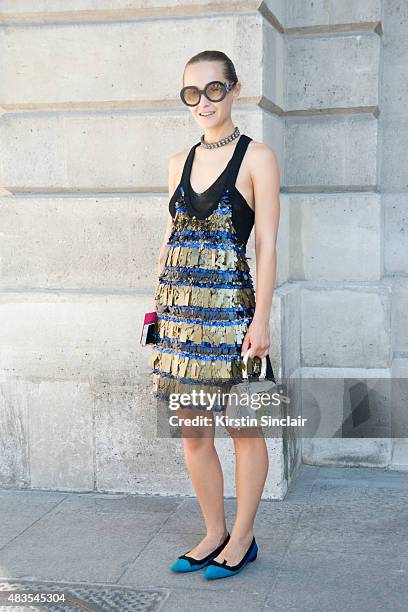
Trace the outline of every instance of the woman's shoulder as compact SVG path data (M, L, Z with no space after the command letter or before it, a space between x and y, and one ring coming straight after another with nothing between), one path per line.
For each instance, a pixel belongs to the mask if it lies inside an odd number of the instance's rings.
M250 172L258 170L264 170L278 164L278 158L273 148L267 144L253 140L249 142L247 153L247 161Z
M174 164L172 165L182 164L186 159L189 153L191 147L188 147L172 155L169 159L169 163Z
M187 148L174 154L169 158L169 173L173 178L175 184L178 184L180 182L184 166L188 156L190 149L191 148Z
M248 146L248 156L254 159L255 161L270 159L277 156L273 148L268 145L268 144L251 139Z
M184 164L186 163L188 155L190 151L191 147L175 153L169 159L169 172L174 178L177 183L181 180L181 176L183 172Z

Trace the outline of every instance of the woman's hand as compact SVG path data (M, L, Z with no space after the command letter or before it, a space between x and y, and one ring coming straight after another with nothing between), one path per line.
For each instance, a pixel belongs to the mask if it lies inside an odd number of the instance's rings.
M156 297L159 285L159 283L157 283L155 289L152 300L152 311L156 311L157 313L157 304Z
M269 320L264 318L257 318L254 316L252 321L248 328L246 335L245 335L241 350L241 356L243 356L249 348L251 349L249 355L252 358L257 356L261 358L266 357L269 353L270 341Z

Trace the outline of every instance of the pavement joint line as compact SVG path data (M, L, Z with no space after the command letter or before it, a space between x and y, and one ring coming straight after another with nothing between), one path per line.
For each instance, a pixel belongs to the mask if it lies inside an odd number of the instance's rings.
M40 516L29 525L24 528L23 530L13 537L6 543L0 546L0 553L6 548L15 540L21 536L39 522L46 516L53 511L57 507L65 500L67 496L56 502L52 507L47 510Z
M135 564L137 560L161 530L162 526L158 531L154 532L150 538L146 543L139 551L136 555L133 560L129 559L125 564L125 568L118 578L117 582L119 582L129 569ZM177 506L169 515L166 520L164 524L166 524L174 514L178 511L184 500L182 500Z

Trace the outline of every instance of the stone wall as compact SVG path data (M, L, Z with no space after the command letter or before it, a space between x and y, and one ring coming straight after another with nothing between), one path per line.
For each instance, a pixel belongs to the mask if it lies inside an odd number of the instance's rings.
M138 345L141 316L151 305L157 258L167 216L167 162L170 155L195 143L201 134L178 98L183 66L190 56L206 48L220 48L233 58L243 87L233 113L234 123L253 138L270 144L279 157L282 184L277 279L271 318L272 362L277 376L374 377L406 376L408 348L407 305L407 249L405 157L403 153L407 10L401 2L327 0L256 1L104 0L2 0L0 28L0 316L0 420L0 487L194 494L184 464L181 440L156 439L155 406L149 385L146 350ZM378 440L304 440L304 462L401 467L407 463L404 441ZM282 499L303 455L299 438L269 440L270 470L264 497ZM230 440L216 439L225 473L226 495L234 495L234 454ZM254 263L254 232L247 253Z
M0 484L4 487L143 492L163 494L194 494L184 463L181 440L156 438L155 406L148 377L148 349L138 346L142 314L151 308L157 258L167 219L167 160L172 154L195 143L201 135L178 97L184 65L192 54L215 45L234 58L243 87L233 118L243 132L272 145L283 164L284 46L282 2L236 2L120 1L9 1L1 1L0 53L0 142L2 195L0 202L1 243L0 308L1 435ZM289 274L288 215L283 209L279 276L272 317L274 370L281 372L281 347L294 331L285 329L281 313L289 307L298 310L298 288L285 285ZM297 440L268 440L271 466L264 497L282 498L301 458ZM225 495L234 495L234 454L231 439L216 439L225 469ZM298 331L292 351L285 358L286 367L298 360Z

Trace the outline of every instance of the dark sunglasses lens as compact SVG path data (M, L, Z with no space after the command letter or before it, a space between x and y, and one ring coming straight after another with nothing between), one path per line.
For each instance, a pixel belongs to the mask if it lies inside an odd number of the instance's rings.
M183 89L181 93L181 96L184 103L191 106L196 105L199 103L200 97L199 91L194 87L188 87L184 89Z
M224 85L220 82L215 82L209 84L206 89L206 97L211 101L216 102L222 100L225 96L225 90Z

